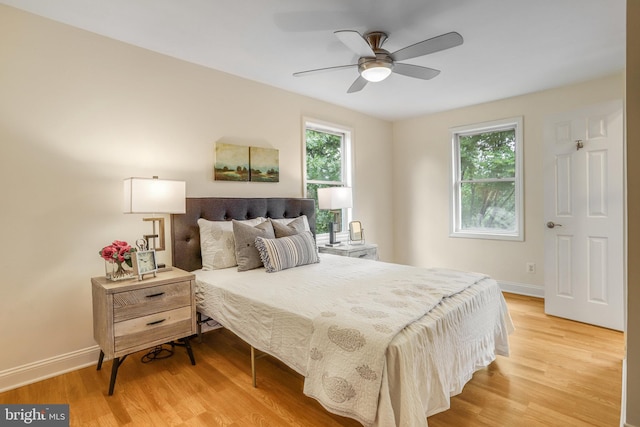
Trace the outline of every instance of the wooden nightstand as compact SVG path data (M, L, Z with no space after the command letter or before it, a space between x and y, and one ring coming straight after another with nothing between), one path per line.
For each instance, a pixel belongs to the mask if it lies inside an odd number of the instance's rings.
M378 260L377 248L377 244L366 244L354 245L345 244L331 247L327 246L319 246L318 249L320 253L326 253L343 256L367 259Z
M148 348L170 342L174 345L180 345L186 347L191 363L195 366L195 361L188 337L196 333L195 275L179 269L173 268L167 271L159 272L155 278L149 278L139 281L135 279L117 282L110 281L103 277L92 278L93 318L94 337L101 349L97 370L101 369L104 358L113 359L109 395L113 394L118 368L129 354ZM183 344L174 344L174 340L181 340Z

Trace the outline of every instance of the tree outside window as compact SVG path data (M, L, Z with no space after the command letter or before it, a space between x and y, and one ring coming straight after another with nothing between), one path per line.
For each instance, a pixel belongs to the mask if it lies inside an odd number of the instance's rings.
M472 237L522 240L522 213L520 168L521 136L522 118L500 121L452 129L454 168L452 236Z
M328 126L324 126L307 122L305 128L306 197L316 199L316 234L324 234L329 232L328 225L333 219L333 215L330 211L318 209L317 189L335 186L349 186L350 176L349 160L350 156L349 143L350 138L349 131ZM346 219L348 215L341 215Z

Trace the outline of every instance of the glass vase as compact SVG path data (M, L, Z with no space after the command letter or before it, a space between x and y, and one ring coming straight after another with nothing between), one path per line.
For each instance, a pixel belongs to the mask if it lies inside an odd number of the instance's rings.
M133 278L133 270L125 263L113 262L105 261L105 275L108 280L115 281L125 280Z

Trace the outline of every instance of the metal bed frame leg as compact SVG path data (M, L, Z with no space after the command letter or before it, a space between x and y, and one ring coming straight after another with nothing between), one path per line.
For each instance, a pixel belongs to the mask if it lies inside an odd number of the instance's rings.
M257 386L256 363L255 365L256 360L264 357L268 355L267 353L261 352L260 354L256 355L256 349L252 346L250 344L251 356L251 361L252 379L253 387L257 389Z
M256 374L255 361L255 350L253 346L250 346L251 354L251 363L252 379L252 383L254 388L257 388Z

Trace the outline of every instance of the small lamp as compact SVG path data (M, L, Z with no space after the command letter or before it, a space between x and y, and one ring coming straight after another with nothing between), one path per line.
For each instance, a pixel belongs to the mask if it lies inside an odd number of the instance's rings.
M327 246L334 246L339 244L340 242L336 240L336 230L338 223L338 217L342 209L352 207L352 189L349 187L329 187L318 189L318 201L319 209L328 210L332 211L334 215L334 221L329 223L329 231L330 241Z
M161 180L155 175L153 178L128 178L124 180L124 196L123 213L161 214L186 213L186 184L184 181L166 180ZM164 218L143 218L143 221L151 221L153 226L153 234L143 236L148 245L149 239L154 239L153 249L160 251L165 250L165 233ZM156 232L156 221L158 224L158 232ZM157 237L158 245L154 244Z

